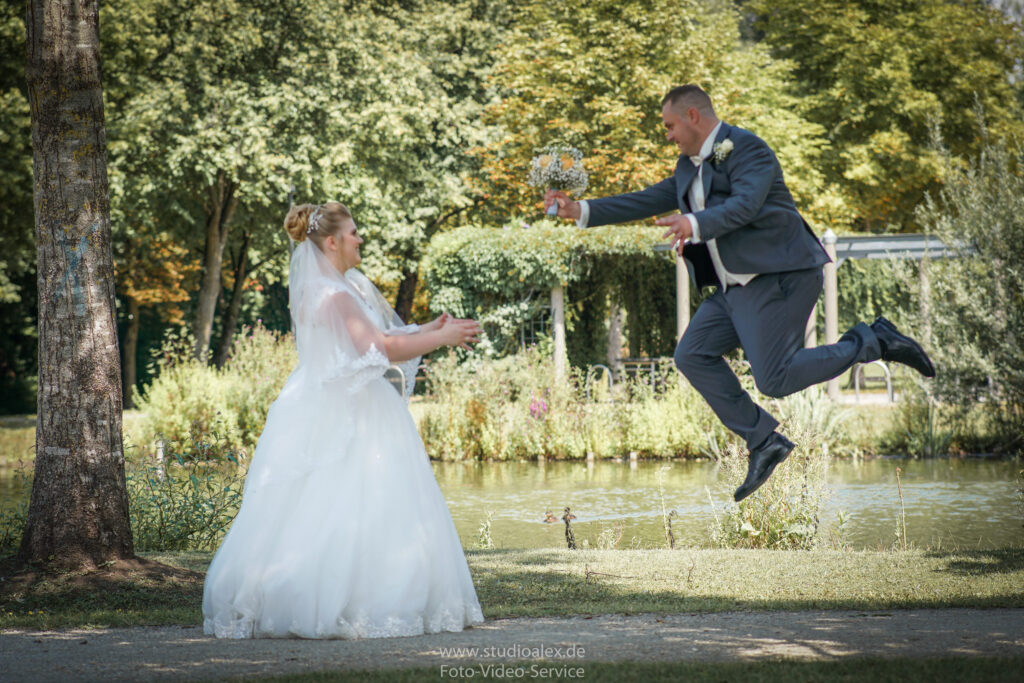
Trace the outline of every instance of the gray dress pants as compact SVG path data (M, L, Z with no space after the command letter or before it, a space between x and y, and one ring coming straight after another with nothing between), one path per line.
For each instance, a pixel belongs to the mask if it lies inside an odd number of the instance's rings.
M724 425L742 437L752 451L778 427L778 421L756 404L742 386L722 356L738 347L743 349L759 391L770 397L783 397L841 374L855 363L877 360L881 355L878 339L867 324L860 322L833 344L811 348L802 348L806 323L821 291L823 278L821 267L804 270L759 275L745 286L730 286L724 293L720 290L702 303L677 346L674 358L676 366L705 399Z

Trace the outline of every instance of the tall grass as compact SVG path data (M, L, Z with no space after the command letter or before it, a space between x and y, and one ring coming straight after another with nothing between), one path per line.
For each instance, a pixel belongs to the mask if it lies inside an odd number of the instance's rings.
M452 356L431 363L429 373L431 398L418 408L420 431L430 456L441 460L488 459L501 460L547 458L568 459L624 457L634 452L643 457L669 457L706 455L709 431L727 439L725 431L700 397L667 361L658 367L653 379L647 374L617 385L607 400L587 400L584 373L572 369L564 381L555 381L551 360L533 349L497 360L472 360L458 365Z
M194 428L183 438L167 442L160 454L149 454L126 460L125 469L130 521L136 551L212 550L216 548L240 507L245 475L245 464L218 433ZM0 556L12 554L19 549L27 517L27 509L32 483L33 463L24 461L13 472L15 505L0 510ZM215 452L217 460L210 455Z
M776 549L810 549L817 546L825 534L820 533L820 514L828 497L827 476L831 457L827 443L806 414L799 418L791 416L780 427L797 445L786 461L778 466L767 482L753 494L739 503L731 502L719 509L709 491L714 513L710 534L712 545L720 547ZM734 443L729 445L720 461L723 485L730 488L745 479L748 461L746 449Z

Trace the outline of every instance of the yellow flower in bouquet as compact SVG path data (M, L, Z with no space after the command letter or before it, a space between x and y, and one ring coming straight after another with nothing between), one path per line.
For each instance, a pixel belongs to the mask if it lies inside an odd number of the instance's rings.
M528 184L534 187L558 190L578 196L588 187L588 174L583 163L583 155L578 149L563 145L553 145L544 148L532 159L528 177Z

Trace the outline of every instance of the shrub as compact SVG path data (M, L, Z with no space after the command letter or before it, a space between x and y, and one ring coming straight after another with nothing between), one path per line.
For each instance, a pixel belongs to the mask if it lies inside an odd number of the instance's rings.
M186 438L165 443L163 456L148 456L127 465L126 480L133 537L136 551L214 549L232 521L241 502L244 479L244 468L224 438L194 426Z
M182 550L206 550L215 548L233 519L241 502L245 471L236 454L220 435L194 427L185 437L165 443L163 455L148 455L126 462L126 483L135 551ZM0 512L0 556L18 551L25 526L33 471L31 463L22 463L14 472L16 506Z
M904 312L909 333L921 339L932 356L938 373L927 389L943 404L960 407L959 417L965 418L977 404L984 403L986 424L979 425L995 437L989 448L1006 452L1020 452L1024 447L1024 347L1019 336L1024 328L1024 178L1021 173L1024 157L1000 144L986 144L978 158L967 168L958 165L946 155L945 183L939 197L926 200L917 214L927 231L937 234L957 257L921 262L925 277L915 277L909 268L903 268L903 280L916 294L914 305Z
M214 459L224 459L230 452L251 453L261 432L269 408L297 363L297 356L290 335L281 335L259 326L243 330L236 338L231 356L221 369L192 358L191 343L186 339L173 339L164 344L156 363L159 372L151 385L145 391L139 407L146 413L143 440L180 440L194 430L204 433L214 431L223 436L214 444L220 449L203 451Z

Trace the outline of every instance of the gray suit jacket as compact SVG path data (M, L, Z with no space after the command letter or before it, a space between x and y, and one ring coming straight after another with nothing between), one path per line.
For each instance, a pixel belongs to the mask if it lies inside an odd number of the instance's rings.
M830 261L822 245L797 210L791 194L785 184L780 164L767 144L751 132L722 123L715 142L730 138L735 147L721 163L708 158L704 163L703 174L705 209L694 213L697 219L702 243L685 245L683 256L693 264L697 286L719 284L704 242L715 238L723 265L731 272L765 274L814 268ZM698 170L687 157L680 155L673 176L643 190L589 201L591 226L639 220L678 209L684 213L691 212L688 202L688 190Z

